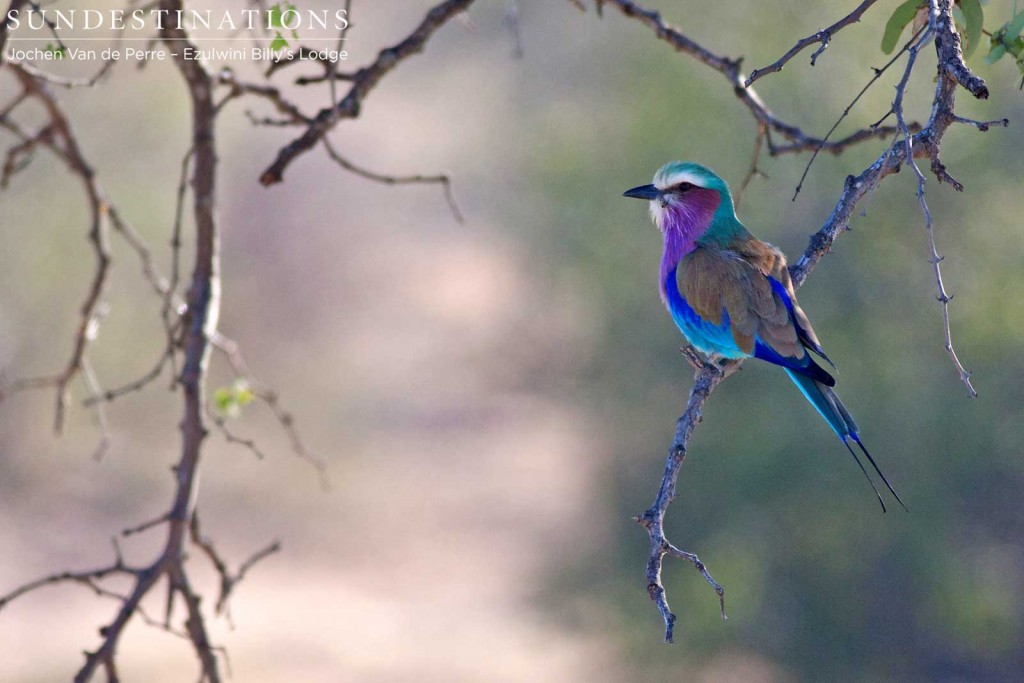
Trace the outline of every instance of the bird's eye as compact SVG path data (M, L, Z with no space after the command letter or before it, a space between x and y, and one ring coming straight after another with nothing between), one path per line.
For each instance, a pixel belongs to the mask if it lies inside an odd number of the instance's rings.
M695 186L691 183L687 182L680 182L675 188L676 191L681 193L690 190Z

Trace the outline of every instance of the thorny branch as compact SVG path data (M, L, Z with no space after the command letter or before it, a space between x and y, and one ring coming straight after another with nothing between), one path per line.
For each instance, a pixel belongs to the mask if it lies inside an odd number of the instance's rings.
M932 171L940 182L947 182L959 190L963 187L949 175L940 160L939 147L943 136L952 123L965 123L984 131L991 125L1006 125L1006 120L986 122L967 120L954 114L954 97L958 85L980 99L988 98L988 87L965 64L952 17L952 0L930 0L931 14L927 35L916 35L907 49L910 55L904 76L899 85L893 107L898 118L897 139L859 176L848 176L836 206L821 228L811 236L807 250L790 269L795 288L801 286L841 233L847 230L855 208L887 176L898 171L903 164L910 164L918 174L918 198L925 216L932 262L935 269L946 326L946 346L965 384L973 394L968 375L957 359L950 342L947 305L950 298L943 286L938 266L940 258L935 250L931 216L924 201L924 177L916 167L915 158L928 157ZM676 485L692 432L701 419L704 404L716 386L740 366L742 361L727 361L719 365L699 357L690 359L697 369L686 408L678 420L675 435L670 445L660 489L652 506L635 519L649 531L651 550L646 570L649 594L664 618L666 642L673 641L675 617L668 604L661 578L664 555L671 554L692 563L702 574L722 600L724 617L724 590L712 578L696 556L677 549L665 537L663 527L665 514L676 493ZM736 87L737 96L751 111L758 123L792 140L797 149L825 148L824 141L810 139L797 129L779 126L754 93L740 82L739 63L713 54L663 22L658 14L627 0L602 0L653 29L660 39L725 75ZM933 36L938 58L938 74L930 118L924 128L915 134L903 118L902 100L917 53ZM752 166L756 169L756 154Z
M923 28L916 32L911 38L887 63L880 68L873 68L874 75L846 107L827 132L823 139L827 141L868 90L906 53L915 45L925 29ZM795 201L801 190L813 163L817 158L822 149L818 148L814 150L805 167L797 184L791 201ZM900 130L907 133L917 133L920 129L920 125L915 122L906 126L905 131ZM870 128L876 128L888 117L892 110L891 109Z
M789 61L806 48L819 42L821 46L812 55L810 61L811 66L815 65L817 59L827 48L832 38L841 29L851 24L859 21L864 12L878 0L865 0L848 15L828 27L799 41L786 53L775 62L765 67L753 70L743 84L748 88L756 81L770 73L780 72Z
M165 518L167 537L162 551L151 564L132 573L133 585L113 620L101 630L102 641L97 649L86 653L86 662L75 677L76 681L90 681L100 667L106 670L108 679L116 679L115 653L123 631L143 600L162 578L167 580L168 598L164 622L169 628L176 599L180 599L186 609L185 632L201 664L201 680L218 683L221 679L214 646L210 642L198 595L193 588L185 564L184 548L189 521L194 512L201 447L207 433L204 423L203 405L206 375L210 354L209 337L216 327L219 310L218 235L215 214L216 155L215 151L213 87L210 77L199 63L178 57L175 62L187 85L192 103L192 131L195 162L192 177L194 220L196 228L196 258L182 329L184 364L179 381L184 401L184 416L182 422L182 455L174 469L176 488L171 507ZM163 40L187 43L189 37L182 29L165 26L160 33ZM163 0L161 9L171 12L181 9L180 0Z
M805 151L823 150L838 154L854 144L871 139L883 139L897 132L895 127L875 127L860 130L838 141L831 141L808 135L802 129L781 120L770 110L753 88L746 85L746 79L741 69L742 59L733 59L715 54L686 36L678 29L665 23L658 11L650 10L631 0L599 0L598 7L605 4L614 6L628 17L635 19L652 30L658 38L679 52L689 55L723 75L731 85L736 96L749 110L757 123L778 134L789 142L784 145L775 145L770 137L766 139L770 156Z
M90 165L86 161L66 116L47 86L61 82L27 65L7 64L23 91L0 112L0 125L20 140L8 154L3 176L4 184L24 165L23 159L37 146L45 146L64 162L84 184L92 218L89 236L98 264L82 309L71 358L58 375L17 380L0 389L0 396L22 390L55 387L58 397L55 421L58 430L62 427L72 381L81 374L101 439L97 455L108 446L104 403L126 392L142 389L170 362L175 378L171 388L180 386L184 401L182 454L174 470L176 486L170 510L154 520L124 531L124 536L166 525L167 537L162 550L150 564L135 567L125 564L115 540L115 562L107 567L86 572L62 572L28 583L0 598L0 608L28 592L56 583L75 582L88 586L99 595L116 598L121 605L112 620L100 630L100 647L88 652L75 681L89 681L102 669L110 681L119 680L115 656L121 636L133 616L189 640L201 664L201 679L213 683L222 680L216 655L225 653L210 642L200 602L185 566L185 546L189 537L213 563L222 578L217 612L226 610L229 595L255 563L280 549L276 543L255 553L232 575L209 539L200 536L194 514L201 446L207 434L205 419L205 383L214 336L222 346L225 340L216 333L219 305L218 236L215 212L216 161L214 123L218 109L213 100L214 80L197 61L180 59L176 63L187 85L193 109L193 144L183 160L172 244L173 254L171 280L162 277L145 242L106 198ZM154 368L140 379L114 390L101 390L86 353L108 308L102 300L111 267L109 236L111 228L131 247L140 260L143 276L160 299L168 345ZM187 296L183 301L177 293L186 175L190 168L196 243L195 265ZM316 464L323 477L324 464L303 445L290 414L281 408L273 391L261 387L259 396L269 405L300 456ZM48 120L36 134L28 134L10 117L16 108L29 99L39 100ZM167 611L162 625L143 612L141 603L165 578L168 592ZM110 576L126 576L132 580L131 590L123 596L106 589L98 582ZM225 77L222 81L231 88L229 98L243 92L273 99L272 90L238 85ZM170 626L175 604L185 606L184 631ZM167 41L187 42L185 31L167 26L161 37ZM165 0L160 8L171 12L181 9L180 0ZM184 363L181 374L176 374L175 357L180 350Z
M41 103L50 121L43 128L47 135L32 137L53 150L82 182L88 202L90 214L90 226L88 238L93 250L96 266L85 300L81 306L78 326L73 338L73 349L63 371L52 379L52 385L57 391L54 428L58 434L63 430L67 405L70 399L70 385L82 371L90 341L95 338L105 311L101 298L106 287L111 259L109 241L110 205L90 166L83 155L69 121L56 99L45 85L18 64L8 64L26 96L34 97ZM9 114L5 114L0 123L4 127L17 133L18 129L9 119ZM5 174L5 182L10 177Z

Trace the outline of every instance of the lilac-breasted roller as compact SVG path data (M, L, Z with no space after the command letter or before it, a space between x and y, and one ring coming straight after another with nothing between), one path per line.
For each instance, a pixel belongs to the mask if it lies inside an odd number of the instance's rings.
M796 297L784 254L774 246L752 236L737 218L728 185L711 170L691 162L671 162L659 169L651 183L628 190L623 196L649 200L650 215L665 239L659 280L662 299L674 320L691 345L706 355L737 359L754 357L781 366L850 452L871 485L884 511L886 505L850 443L858 446L897 501L903 503L862 443L854 420L834 390L835 379L815 361L812 352L832 366Z

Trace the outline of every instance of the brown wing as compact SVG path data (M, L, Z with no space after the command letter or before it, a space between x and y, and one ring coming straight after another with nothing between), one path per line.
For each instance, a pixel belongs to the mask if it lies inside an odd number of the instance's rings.
M750 262L739 252L699 246L681 261L678 271L678 283L680 292L694 310L703 318L717 325L722 325L723 311L728 313L733 338L736 344L744 353L753 354L757 337L783 358L803 359L806 354L784 299L772 287L764 271L757 265ZM781 269L785 272L784 258L777 250L773 251L782 262ZM764 263L772 252L766 250L760 258Z
M752 237L748 234L746 238L734 240L729 247L765 275L772 277L783 285L791 301L798 334L805 343L817 353L827 360L820 343L806 315L798 303L790 276L785 255L775 246Z

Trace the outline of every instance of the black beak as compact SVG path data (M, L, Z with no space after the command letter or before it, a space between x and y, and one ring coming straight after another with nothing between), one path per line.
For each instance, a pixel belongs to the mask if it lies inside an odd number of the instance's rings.
M633 188L625 192L623 196L633 198L650 200L654 200L661 197L661 191L653 185L648 184Z

